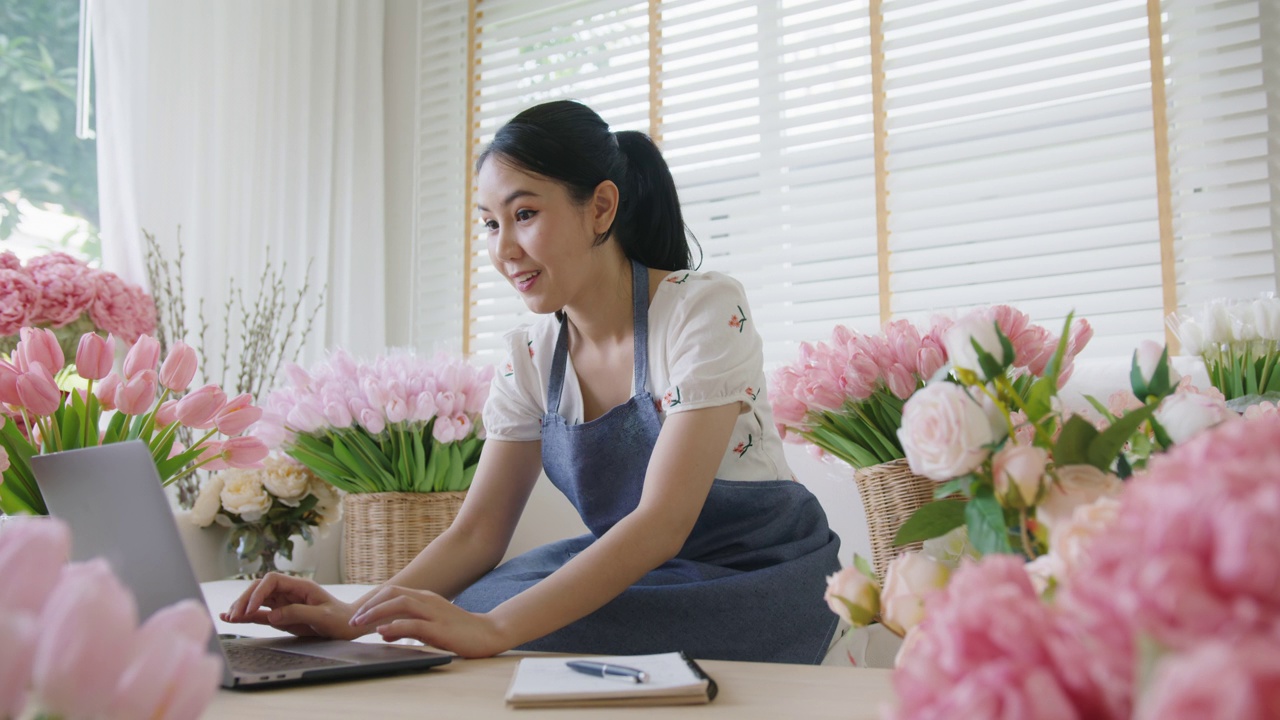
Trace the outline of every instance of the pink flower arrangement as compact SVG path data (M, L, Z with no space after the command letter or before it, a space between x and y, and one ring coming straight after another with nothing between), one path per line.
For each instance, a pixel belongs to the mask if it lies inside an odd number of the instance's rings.
M492 367L476 368L442 353L429 360L404 351L381 355L371 362L358 363L341 349L310 371L292 364L285 367L289 386L272 392L266 400L266 416L250 432L273 445L282 445L285 452L312 469L320 478L347 492L405 491L424 492L467 489L475 470L484 436L481 414L493 375Z
M68 564L71 533L63 521L52 518L11 524L0 533L0 576L7 580L0 589L0 697L0 717L57 717L74 720L102 717L132 718L197 717L212 699L222 677L221 659L207 652L212 623L205 606L190 599L159 610L139 626L135 600L103 559Z
M926 599L926 617L905 646L893 678L900 703L893 716L900 719L945 717L1183 718L1228 717L1245 720L1272 718L1280 707L1280 541L1273 530L1280 522L1280 416L1269 412L1249 421L1223 423L1153 458L1147 469L1127 483L1117 506L1079 507L1075 512L1077 537L1063 537L1062 544L1079 543L1058 590L1042 598L1032 587L1020 558L995 555L959 569L945 590Z
M84 332L93 330L121 338L130 344L142 335L154 332L157 318L153 299L140 288L126 283L113 273L90 267L82 261L67 254L58 252L32 258L25 266L11 251L0 254L0 349L11 350L22 327L53 328L64 345L64 353L70 355L75 342Z
M247 394L228 400L223 390L212 384L187 393L196 369L194 349L178 341L161 367L159 342L142 334L127 352L120 375L111 370L116 340L90 332L82 335L76 348L74 366L67 365L60 343L52 330L23 327L10 361L0 361L0 447L5 460L3 471L4 493L0 493L0 509L9 514L48 512L26 461L31 455L139 439L149 444L160 476L167 485L199 468L257 467L269 450L260 439L241 434L263 414ZM70 392L61 390L55 378L74 370L88 387ZM180 425L203 431L189 448L175 442ZM222 442L213 438L219 432L228 438Z

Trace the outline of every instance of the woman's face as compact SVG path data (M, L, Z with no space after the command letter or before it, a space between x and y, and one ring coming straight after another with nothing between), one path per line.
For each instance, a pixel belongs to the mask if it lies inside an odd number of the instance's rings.
M600 222L594 200L580 206L573 202L564 186L543 176L525 172L491 156L482 166L478 175L477 205L486 231L489 255L493 265L515 288L531 311L538 313L551 313L572 304L597 276L595 266L614 243L593 246Z

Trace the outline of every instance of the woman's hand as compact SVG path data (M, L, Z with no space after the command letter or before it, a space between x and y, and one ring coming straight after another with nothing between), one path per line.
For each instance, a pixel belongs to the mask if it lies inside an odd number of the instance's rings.
M225 622L263 624L299 636L315 636L339 639L353 639L371 631L350 623L354 609L352 605L339 601L313 581L275 573L270 573L261 579L254 581L221 617Z
M464 658L488 657L510 649L512 645L498 626L489 615L471 613L456 606L443 597L433 592L394 586L384 586L366 600L350 619L352 627L375 628L385 641L392 641L404 638L413 638L431 646L452 652Z

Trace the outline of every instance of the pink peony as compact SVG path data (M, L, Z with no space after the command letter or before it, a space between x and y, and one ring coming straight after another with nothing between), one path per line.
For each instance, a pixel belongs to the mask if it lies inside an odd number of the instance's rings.
M90 317L96 327L112 334L132 345L140 335L154 332L156 318L153 300L141 289L127 284L114 273L99 270L95 272L99 290L89 308Z
M39 299L39 288L27 273L20 269L0 268L0 336L8 336L17 334L20 328L29 323Z
M33 281L40 289L40 298L33 311L31 323L59 327L74 321L87 311L97 295L98 287L97 273L81 261L67 254L56 252L34 258L27 263L27 271Z
M943 591L930 595L925 601L926 619L912 634L918 635L900 657L892 680L900 703L892 717L898 720L917 718L1054 718L1105 719L1122 717L1123 693L1111 682L1109 664L1092 656L1096 650L1049 606L1041 603L1019 559L1005 554L986 557L980 563L962 565Z
M1183 653L1162 658L1156 668L1151 682L1138 700L1134 715L1137 720L1203 720L1213 718L1229 718L1233 720L1271 720L1280 716L1280 643L1263 638L1248 638L1237 642L1213 641Z

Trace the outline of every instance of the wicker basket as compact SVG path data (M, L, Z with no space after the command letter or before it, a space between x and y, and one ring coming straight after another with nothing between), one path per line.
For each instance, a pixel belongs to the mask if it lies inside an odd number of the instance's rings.
M899 554L922 548L922 542L895 547L892 542L899 529L916 510L932 500L938 483L913 473L905 459L898 459L885 463L855 470L854 476L866 515L872 551L872 566L883 583L889 562Z
M344 533L342 547L342 565L344 582L359 584L380 584L396 574L436 537L449 527L461 507L466 491L452 492L414 493L392 492L349 494L343 497L343 513Z

